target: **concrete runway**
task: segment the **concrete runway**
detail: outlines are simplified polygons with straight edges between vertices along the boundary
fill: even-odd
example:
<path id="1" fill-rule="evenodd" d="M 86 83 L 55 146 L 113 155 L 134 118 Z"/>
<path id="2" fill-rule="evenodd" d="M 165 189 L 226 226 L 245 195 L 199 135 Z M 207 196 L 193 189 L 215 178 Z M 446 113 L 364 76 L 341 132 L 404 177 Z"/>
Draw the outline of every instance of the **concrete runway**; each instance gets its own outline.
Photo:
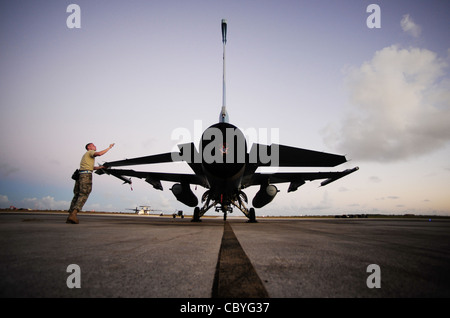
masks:
<path id="1" fill-rule="evenodd" d="M 321 297 L 450 297 L 450 221 L 434 219 L 324 219 L 261 219 L 255 224 L 247 224 L 243 218 L 229 218 L 226 227 L 220 218 L 204 218 L 202 223 L 193 223 L 188 219 L 127 215 L 79 215 L 80 225 L 65 224 L 66 214 L 18 213 L 0 213 L 0 297 L 139 297 L 162 298 L 261 297 L 280 298 Z M 79 265 L 81 288 L 69 288 L 66 281 L 74 273 L 66 268 L 71 264 Z M 367 271 L 369 264 L 378 264 L 380 288 L 368 288 L 367 279 L 377 272 Z M 242 290 L 250 290 L 254 287 L 260 288 L 253 294 L 242 294 Z"/>

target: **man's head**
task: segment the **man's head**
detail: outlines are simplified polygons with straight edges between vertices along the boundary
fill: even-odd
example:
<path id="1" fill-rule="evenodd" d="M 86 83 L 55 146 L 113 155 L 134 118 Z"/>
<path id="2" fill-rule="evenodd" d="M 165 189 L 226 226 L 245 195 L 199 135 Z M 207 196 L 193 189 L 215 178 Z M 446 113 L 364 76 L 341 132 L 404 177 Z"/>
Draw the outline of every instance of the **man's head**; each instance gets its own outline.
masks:
<path id="1" fill-rule="evenodd" d="M 87 143 L 89 144 L 86 144 L 85 148 L 87 149 L 85 150 L 91 151 L 89 150 L 94 150 L 94 151 L 96 150 L 96 146 L 92 143 Z"/>

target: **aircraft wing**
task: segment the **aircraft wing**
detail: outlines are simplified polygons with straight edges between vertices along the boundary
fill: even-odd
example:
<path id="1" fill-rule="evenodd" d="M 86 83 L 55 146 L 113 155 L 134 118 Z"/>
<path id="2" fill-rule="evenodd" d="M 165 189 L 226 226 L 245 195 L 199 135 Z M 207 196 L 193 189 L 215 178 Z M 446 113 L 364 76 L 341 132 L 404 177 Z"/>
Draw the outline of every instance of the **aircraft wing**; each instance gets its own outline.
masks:
<path id="1" fill-rule="evenodd" d="M 249 175 L 245 177 L 242 183 L 244 187 L 255 185 L 281 183 L 291 182 L 288 191 L 288 192 L 292 192 L 297 190 L 299 186 L 303 185 L 307 181 L 311 181 L 319 179 L 327 179 L 321 182 L 321 186 L 324 186 L 358 170 L 360 167 L 356 167 L 352 169 L 347 169 L 343 171 L 333 172 L 287 172 L 267 174 L 263 173 L 256 173 Z"/>
<path id="2" fill-rule="evenodd" d="M 180 150 L 179 152 L 172 152 L 129 159 L 120 160 L 111 162 L 106 162 L 102 165 L 109 168 L 112 167 L 148 164 L 153 164 L 175 162 L 179 162 L 186 161 L 193 171 L 197 174 L 202 174 L 201 164 L 199 160 L 197 160 L 198 153 L 193 143 L 179 144 L 178 146 Z"/>
<path id="3" fill-rule="evenodd" d="M 103 164 L 104 166 L 109 167 L 123 166 L 134 165 L 148 164 L 161 163 L 174 162 L 172 158 L 174 158 L 174 154 L 178 154 L 176 153 L 162 153 L 164 154 L 153 155 L 135 158 L 130 159 L 118 160 L 120 161 L 107 162 Z"/>
<path id="4" fill-rule="evenodd" d="M 305 149 L 276 144 L 266 145 L 254 143 L 249 154 L 249 162 L 258 166 L 267 166 L 290 167 L 333 167 L 346 162 L 345 156 L 321 152 Z"/>
<path id="5" fill-rule="evenodd" d="M 172 173 L 154 172 L 146 172 L 136 171 L 129 169 L 100 169 L 102 170 L 97 170 L 96 174 L 105 174 L 112 175 L 128 183 L 132 183 L 130 179 L 124 177 L 135 177 L 143 179 L 150 184 L 156 189 L 163 190 L 162 186 L 161 181 L 166 181 L 183 183 L 194 184 L 200 185 L 206 188 L 209 188 L 209 185 L 205 177 L 201 175 L 187 174 Z"/>

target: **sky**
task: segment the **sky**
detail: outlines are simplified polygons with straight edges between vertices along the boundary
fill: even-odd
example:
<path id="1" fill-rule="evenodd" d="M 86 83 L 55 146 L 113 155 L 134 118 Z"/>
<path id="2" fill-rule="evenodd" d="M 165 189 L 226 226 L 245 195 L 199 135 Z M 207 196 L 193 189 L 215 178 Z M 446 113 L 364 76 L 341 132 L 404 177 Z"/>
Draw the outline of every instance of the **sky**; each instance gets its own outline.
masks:
<path id="1" fill-rule="evenodd" d="M 324 215 L 362 213 L 450 215 L 450 36 L 450 2 L 415 0 L 379 1 L 350 0 L 330 1 L 317 0 L 162 1 L 8 0 L 0 3 L 0 207 L 67 210 L 73 195 L 72 173 L 78 166 L 86 144 L 92 141 L 100 151 L 115 142 L 115 146 L 96 163 L 174 151 L 179 143 L 193 141 L 197 144 L 204 129 L 217 122 L 222 102 L 222 53 L 221 20 L 228 19 L 226 58 L 227 108 L 231 123 L 248 133 L 257 131 L 255 142 L 272 143 L 346 155 L 348 162 L 335 168 L 320 168 L 319 171 L 338 171 L 359 166 L 361 170 L 321 188 L 320 181 L 308 182 L 293 193 L 287 193 L 288 184 L 278 185 L 280 191 L 272 203 L 257 211 L 257 215 Z M 190 215 L 192 209 L 178 202 L 170 191 L 171 183 L 163 182 L 164 191 L 158 191 L 142 180 L 134 178 L 132 188 L 113 177 L 94 175 L 94 187 L 83 210 L 125 211 L 146 204 L 167 214 L 180 209 Z M 135 170 L 191 173 L 186 163 L 134 166 Z M 246 189 L 250 200 L 260 187 Z M 192 186 L 199 199 L 206 189 Z M 316 171 L 312 169 L 296 168 L 289 171 Z M 71 4 L 77 4 L 80 11 L 72 9 Z M 211 209 L 206 215 L 216 215 Z"/>

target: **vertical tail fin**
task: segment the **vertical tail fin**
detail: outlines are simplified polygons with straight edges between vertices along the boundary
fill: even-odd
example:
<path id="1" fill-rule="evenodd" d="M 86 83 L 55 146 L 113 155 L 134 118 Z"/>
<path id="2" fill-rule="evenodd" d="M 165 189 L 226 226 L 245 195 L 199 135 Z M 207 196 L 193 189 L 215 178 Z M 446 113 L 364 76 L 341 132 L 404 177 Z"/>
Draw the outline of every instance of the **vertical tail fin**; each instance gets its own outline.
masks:
<path id="1" fill-rule="evenodd" d="M 229 119 L 228 114 L 226 110 L 226 83 L 225 78 L 226 80 L 225 65 L 225 51 L 227 28 L 227 21 L 224 19 L 222 19 L 221 24 L 222 32 L 223 52 L 223 99 L 221 112 L 219 118 L 219 122 L 229 123 Z"/>

